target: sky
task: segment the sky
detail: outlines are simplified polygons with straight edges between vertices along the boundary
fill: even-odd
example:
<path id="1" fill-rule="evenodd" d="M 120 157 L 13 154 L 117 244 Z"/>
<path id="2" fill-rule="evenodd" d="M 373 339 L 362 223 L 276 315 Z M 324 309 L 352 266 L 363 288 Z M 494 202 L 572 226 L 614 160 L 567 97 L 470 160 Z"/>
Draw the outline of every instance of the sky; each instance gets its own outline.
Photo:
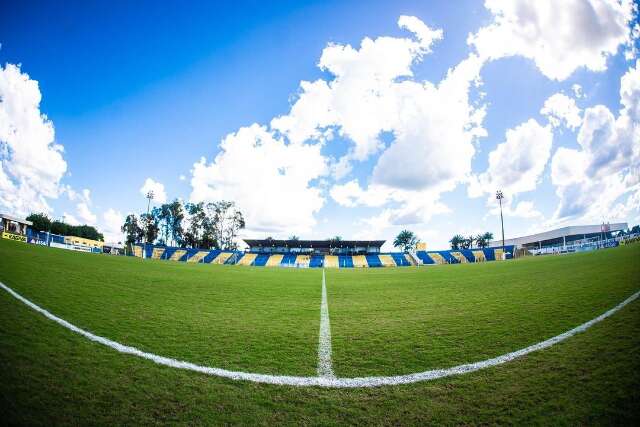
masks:
<path id="1" fill-rule="evenodd" d="M 146 212 L 145 192 L 155 190 L 154 205 L 177 198 L 186 201 L 235 200 L 248 224 L 241 236 L 254 238 L 299 236 L 316 240 L 338 235 L 346 239 L 392 239 L 401 229 L 413 230 L 430 249 L 445 249 L 453 234 L 474 235 L 488 231 L 500 236 L 500 215 L 495 190 L 502 190 L 506 239 L 566 225 L 624 221 L 632 225 L 640 222 L 640 31 L 637 6 L 631 1 L 619 0 L 448 1 L 197 2 L 0 2 L 0 211 L 16 215 L 43 212 L 71 223 L 95 225 L 111 241 L 123 240 L 119 228 L 127 214 Z"/>

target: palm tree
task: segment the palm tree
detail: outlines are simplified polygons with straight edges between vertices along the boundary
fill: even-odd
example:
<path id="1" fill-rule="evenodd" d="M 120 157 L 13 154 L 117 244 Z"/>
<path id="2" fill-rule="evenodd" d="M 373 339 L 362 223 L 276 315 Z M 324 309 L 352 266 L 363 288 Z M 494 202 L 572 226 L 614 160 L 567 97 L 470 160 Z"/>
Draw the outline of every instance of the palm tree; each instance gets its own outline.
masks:
<path id="1" fill-rule="evenodd" d="M 289 239 L 290 241 L 294 241 L 296 242 L 300 240 L 300 238 L 298 236 L 294 235 L 290 236 Z"/>
<path id="2" fill-rule="evenodd" d="M 485 234 L 479 234 L 475 237 L 476 245 L 477 247 L 481 248 L 485 248 L 487 244 L 487 242 L 485 238 Z"/>
<path id="3" fill-rule="evenodd" d="M 489 245 L 489 244 L 494 238 L 494 236 L 492 232 L 485 232 L 483 236 L 484 238 L 485 243 L 485 247 Z"/>
<path id="4" fill-rule="evenodd" d="M 402 230 L 395 239 L 393 243 L 394 247 L 401 247 L 404 252 L 407 252 L 415 247 L 419 241 L 416 235 L 412 232 L 408 230 Z"/>
<path id="5" fill-rule="evenodd" d="M 463 243 L 465 239 L 464 238 L 464 237 L 458 234 L 457 234 L 453 236 L 454 237 L 450 240 L 451 248 L 455 250 L 461 249 L 460 248 L 460 247 Z"/>

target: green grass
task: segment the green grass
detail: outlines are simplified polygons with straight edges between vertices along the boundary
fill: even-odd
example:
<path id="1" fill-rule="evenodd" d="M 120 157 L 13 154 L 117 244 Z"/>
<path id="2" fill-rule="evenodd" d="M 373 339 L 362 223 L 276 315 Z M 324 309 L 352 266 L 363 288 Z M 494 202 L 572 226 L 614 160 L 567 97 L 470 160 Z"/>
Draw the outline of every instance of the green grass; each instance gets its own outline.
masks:
<path id="1" fill-rule="evenodd" d="M 632 424 L 640 421 L 640 302 L 634 302 L 593 328 L 553 347 L 500 366 L 457 377 L 401 386 L 344 390 L 263 385 L 230 380 L 177 370 L 113 351 L 70 332 L 0 291 L 0 403 L 3 422 L 24 424 L 223 423 L 250 424 L 420 424 L 431 423 L 464 424 L 510 423 L 517 424 Z M 45 309 L 93 333 L 158 354 L 217 367 L 275 374 L 313 375 L 317 363 L 321 271 L 197 265 L 83 254 L 0 241 L 0 280 Z M 520 348 L 562 332 L 599 315 L 640 289 L 640 245 L 576 255 L 537 258 L 511 262 L 419 268 L 351 270 L 326 270 L 332 334 L 334 368 L 339 376 L 400 374 L 480 360 Z"/>

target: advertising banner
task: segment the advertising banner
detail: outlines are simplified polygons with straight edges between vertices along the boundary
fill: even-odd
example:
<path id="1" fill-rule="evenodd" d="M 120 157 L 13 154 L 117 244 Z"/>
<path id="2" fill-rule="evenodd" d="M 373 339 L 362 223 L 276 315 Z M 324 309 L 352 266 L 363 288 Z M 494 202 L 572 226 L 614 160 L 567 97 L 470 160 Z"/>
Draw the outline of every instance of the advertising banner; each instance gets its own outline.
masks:
<path id="1" fill-rule="evenodd" d="M 8 232 L 2 232 L 2 238 L 10 240 L 25 242 L 27 242 L 27 240 L 26 236 L 21 235 Z"/>

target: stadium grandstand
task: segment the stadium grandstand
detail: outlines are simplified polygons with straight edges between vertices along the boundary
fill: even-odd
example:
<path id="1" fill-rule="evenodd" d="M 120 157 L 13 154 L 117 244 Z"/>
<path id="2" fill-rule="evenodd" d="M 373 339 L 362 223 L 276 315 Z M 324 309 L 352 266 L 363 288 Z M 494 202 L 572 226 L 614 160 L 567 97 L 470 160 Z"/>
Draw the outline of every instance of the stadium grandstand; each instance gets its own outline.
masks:
<path id="1" fill-rule="evenodd" d="M 133 245 L 133 255 L 137 257 L 195 263 L 205 263 L 267 267 L 330 268 L 359 268 L 404 267 L 420 265 L 430 265 L 481 262 L 509 259 L 513 257 L 513 247 L 432 251 L 428 251 L 423 247 L 419 247 L 417 252 L 382 252 L 381 248 L 384 244 L 385 240 L 307 240 L 245 239 L 248 251 L 233 251 L 190 249 L 152 245 Z"/>
<path id="2" fill-rule="evenodd" d="M 12 240 L 27 242 L 27 234 L 30 230 L 29 228 L 32 224 L 30 221 L 5 214 L 0 214 L 0 231 L 2 238 Z"/>

